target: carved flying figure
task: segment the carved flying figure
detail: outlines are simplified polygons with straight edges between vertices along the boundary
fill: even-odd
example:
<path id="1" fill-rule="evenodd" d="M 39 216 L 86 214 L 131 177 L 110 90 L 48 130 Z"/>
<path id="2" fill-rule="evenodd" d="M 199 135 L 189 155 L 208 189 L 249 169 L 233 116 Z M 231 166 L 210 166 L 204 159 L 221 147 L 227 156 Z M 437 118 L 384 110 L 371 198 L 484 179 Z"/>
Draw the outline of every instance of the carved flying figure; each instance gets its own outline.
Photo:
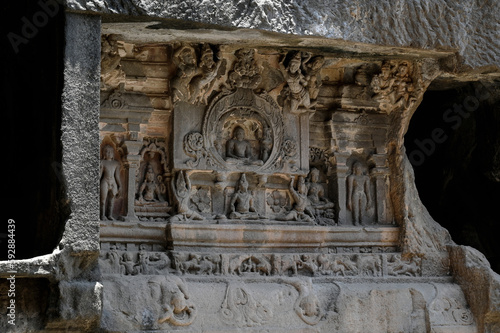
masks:
<path id="1" fill-rule="evenodd" d="M 183 46 L 177 50 L 174 54 L 173 58 L 178 67 L 176 75 L 171 81 L 170 83 L 172 91 L 172 98 L 174 103 L 181 100 L 189 101 L 189 84 L 198 71 L 198 67 L 196 61 L 195 52 L 193 48 L 189 46 Z"/>
<path id="2" fill-rule="evenodd" d="M 373 77 L 371 84 L 372 89 L 375 93 L 374 99 L 380 102 L 380 108 L 385 111 L 389 112 L 398 107 L 409 108 L 416 102 L 415 91 L 415 87 L 410 76 L 411 68 L 410 63 L 404 61 L 400 63 L 392 63 L 386 62 L 382 65 L 380 74 Z"/>
<path id="3" fill-rule="evenodd" d="M 309 96 L 311 101 L 315 101 L 317 99 L 320 89 L 322 85 L 322 80 L 320 75 L 320 71 L 324 64 L 325 60 L 323 56 L 313 56 L 309 61 L 303 62 L 303 69 L 306 74 L 306 78 L 308 82 L 308 86 Z M 311 56 L 308 54 L 309 58 Z"/>
<path id="4" fill-rule="evenodd" d="M 200 61 L 198 65 L 198 74 L 192 78 L 189 84 L 189 102 L 194 104 L 199 103 L 207 104 L 207 100 L 216 79 L 224 74 L 225 70 L 225 65 L 221 68 L 221 64 L 225 64 L 225 61 L 219 53 L 217 57 L 218 61 L 214 61 L 214 54 L 209 44 L 204 44 L 202 48 L 202 53 Z M 222 72 L 219 69 L 222 69 Z"/>
<path id="5" fill-rule="evenodd" d="M 285 67 L 284 63 L 286 56 L 279 62 L 279 66 L 287 84 L 284 89 L 285 98 L 284 103 L 285 108 L 292 114 L 299 114 L 307 111 L 315 106 L 316 102 L 311 102 L 309 89 L 307 87 L 309 83 L 308 78 L 303 74 L 302 69 L 305 63 L 310 59 L 311 55 L 307 53 L 304 60 L 301 52 L 296 52 Z M 302 105 L 305 109 L 303 110 L 299 109 Z"/>

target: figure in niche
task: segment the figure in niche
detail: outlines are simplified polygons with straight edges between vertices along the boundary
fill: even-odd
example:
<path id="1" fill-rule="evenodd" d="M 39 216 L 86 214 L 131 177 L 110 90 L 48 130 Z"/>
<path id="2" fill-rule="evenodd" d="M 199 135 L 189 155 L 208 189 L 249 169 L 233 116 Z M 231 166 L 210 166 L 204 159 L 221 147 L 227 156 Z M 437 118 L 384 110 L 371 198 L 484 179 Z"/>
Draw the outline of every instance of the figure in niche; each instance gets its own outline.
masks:
<path id="1" fill-rule="evenodd" d="M 194 76 L 189 85 L 190 94 L 189 103 L 203 103 L 207 104 L 207 99 L 213 85 L 217 76 L 220 76 L 219 69 L 224 60 L 221 60 L 221 56 L 219 53 L 217 62 L 214 61 L 214 55 L 212 49 L 208 44 L 203 44 L 202 53 L 199 65 L 198 66 L 198 72 L 201 74 Z"/>
<path id="2" fill-rule="evenodd" d="M 180 278 L 173 275 L 165 276 L 159 275 L 150 279 L 148 282 L 150 289 L 152 298 L 160 304 L 162 311 L 157 322 L 160 324 L 167 322 L 175 326 L 188 326 L 194 321 L 197 312 L 195 307 L 188 299 L 187 289 L 184 283 Z"/>
<path id="3" fill-rule="evenodd" d="M 309 82 L 302 72 L 302 66 L 303 62 L 301 52 L 296 52 L 292 58 L 290 59 L 287 68 L 284 64 L 285 56 L 279 64 L 280 69 L 288 85 L 284 88 L 285 100 L 285 105 L 291 113 L 295 114 L 304 112 L 315 106 L 316 102 L 311 102 L 309 91 L 307 88 Z M 311 55 L 307 55 L 304 63 L 308 61 Z M 299 110 L 299 106 L 304 106 L 306 110 Z"/>
<path id="4" fill-rule="evenodd" d="M 115 198 L 118 197 L 121 186 L 120 174 L 121 168 L 120 162 L 114 160 L 114 149 L 110 144 L 103 147 L 103 158 L 100 164 L 100 216 L 101 220 L 115 220 L 112 215 L 113 211 Z"/>
<path id="5" fill-rule="evenodd" d="M 252 149 L 250 141 L 245 139 L 245 130 L 241 127 L 237 126 L 233 132 L 233 137 L 227 141 L 226 146 L 226 161 L 231 163 L 235 163 L 237 164 L 242 163 L 248 165 L 261 165 L 264 163 L 260 160 L 254 160 L 252 154 Z"/>
<path id="6" fill-rule="evenodd" d="M 292 177 L 290 181 L 289 188 L 290 193 L 295 202 L 293 209 L 289 213 L 284 216 L 276 218 L 279 220 L 288 221 L 302 221 L 307 222 L 313 224 L 315 220 L 314 219 L 314 213 L 311 207 L 310 202 L 307 196 L 307 187 L 305 183 L 304 177 L 300 176 L 298 181 L 297 192 L 294 188 L 294 178 Z"/>
<path id="7" fill-rule="evenodd" d="M 177 179 L 172 178 L 172 187 L 177 208 L 177 215 L 173 216 L 170 220 L 176 222 L 192 220 L 203 220 L 204 217 L 191 209 L 190 210 L 189 204 L 192 193 L 192 189 L 191 184 L 189 177 L 185 171 L 179 171 L 178 174 Z"/>
<path id="8" fill-rule="evenodd" d="M 242 219 L 253 220 L 261 218 L 254 207 L 253 196 L 248 190 L 248 183 L 245 174 L 242 174 L 238 185 L 238 190 L 234 193 L 230 202 L 230 210 L 229 219 Z"/>
<path id="9" fill-rule="evenodd" d="M 311 101 L 315 101 L 318 96 L 320 88 L 322 85 L 322 80 L 320 75 L 320 71 L 324 64 L 325 60 L 323 56 L 316 56 L 311 58 L 308 62 L 304 63 L 304 69 L 308 83 L 309 96 Z M 310 55 L 307 56 L 310 57 Z"/>
<path id="10" fill-rule="evenodd" d="M 146 201 L 147 202 L 164 202 L 163 195 L 167 194 L 166 193 L 166 186 L 160 186 L 156 181 L 156 176 L 153 169 L 152 165 L 148 164 L 145 175 L 144 180 L 140 187 L 139 192 L 139 201 L 142 202 Z"/>
<path id="11" fill-rule="evenodd" d="M 354 225 L 364 225 L 363 219 L 364 213 L 368 211 L 371 205 L 370 182 L 369 176 L 365 175 L 361 163 L 355 162 L 352 168 L 352 174 L 347 177 L 347 207 L 351 212 Z"/>
<path id="12" fill-rule="evenodd" d="M 183 100 L 187 101 L 189 98 L 189 84 L 193 77 L 197 72 L 197 66 L 195 57 L 194 53 L 194 49 L 188 46 L 184 46 L 175 52 L 173 58 L 176 63 L 178 67 L 176 75 L 171 81 L 171 83 L 173 100 L 174 104 L 176 101 Z"/>
<path id="13" fill-rule="evenodd" d="M 263 137 L 261 141 L 261 157 L 263 162 L 267 161 L 271 153 L 271 152 L 273 145 L 272 130 L 270 127 L 266 127 L 263 132 Z"/>

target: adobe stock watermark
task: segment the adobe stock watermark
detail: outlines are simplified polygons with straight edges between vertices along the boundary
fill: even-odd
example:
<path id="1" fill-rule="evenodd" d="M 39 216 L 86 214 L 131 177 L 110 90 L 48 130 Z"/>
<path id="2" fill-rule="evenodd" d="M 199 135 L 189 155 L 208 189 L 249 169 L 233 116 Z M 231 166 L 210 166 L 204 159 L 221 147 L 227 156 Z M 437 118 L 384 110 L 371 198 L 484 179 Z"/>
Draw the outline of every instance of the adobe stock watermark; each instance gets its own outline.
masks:
<path id="1" fill-rule="evenodd" d="M 62 0 L 39 0 L 37 3 L 40 9 L 34 13 L 31 18 L 24 16 L 20 19 L 21 25 L 19 33 L 11 31 L 6 35 L 16 55 L 20 50 L 20 46 L 27 43 L 38 35 L 39 31 L 49 23 L 50 19 L 57 15 L 62 5 Z"/>
<path id="2" fill-rule="evenodd" d="M 443 114 L 443 120 L 451 129 L 456 130 L 462 125 L 463 119 L 469 118 L 472 112 L 476 111 L 479 107 L 481 102 L 488 99 L 491 95 L 491 94 L 484 85 L 479 84 L 475 89 L 474 95 L 469 95 L 464 98 L 461 104 L 454 103 L 453 108 L 446 109 Z M 418 148 L 413 149 L 408 155 L 410 162 L 413 166 L 421 166 L 425 161 L 429 157 L 435 152 L 438 145 L 443 143 L 449 138 L 445 130 L 446 128 L 436 127 L 431 131 L 429 136 L 423 139 L 415 139 L 414 143 Z"/>
<path id="3" fill-rule="evenodd" d="M 16 312 L 16 301 L 15 297 L 16 289 L 16 274 L 17 272 L 14 267 L 13 262 L 16 258 L 16 249 L 15 234 L 16 224 L 14 219 L 8 219 L 8 228 L 7 232 L 8 244 L 7 248 L 8 250 L 8 258 L 10 269 L 7 273 L 11 275 L 7 279 L 8 283 L 7 298 L 8 296 L 7 315 L 7 321 L 10 326 L 15 326 Z"/>

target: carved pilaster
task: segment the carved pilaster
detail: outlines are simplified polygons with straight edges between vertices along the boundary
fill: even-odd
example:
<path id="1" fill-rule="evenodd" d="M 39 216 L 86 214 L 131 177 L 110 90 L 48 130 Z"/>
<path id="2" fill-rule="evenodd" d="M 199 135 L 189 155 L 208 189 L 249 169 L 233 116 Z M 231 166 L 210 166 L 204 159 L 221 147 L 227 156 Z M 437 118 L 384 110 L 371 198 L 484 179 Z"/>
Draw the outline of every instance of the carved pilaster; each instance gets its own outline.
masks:
<path id="1" fill-rule="evenodd" d="M 135 196 L 136 190 L 136 175 L 138 171 L 140 165 L 141 157 L 138 153 L 142 143 L 135 141 L 126 141 L 125 143 L 128 149 L 127 162 L 126 166 L 127 172 L 127 197 L 126 208 L 127 214 L 125 218 L 128 221 L 137 221 L 138 219 L 135 213 L 134 206 Z"/>
<path id="2" fill-rule="evenodd" d="M 346 184 L 349 168 L 347 164 L 348 154 L 336 154 L 336 163 L 335 167 L 337 174 L 338 201 L 338 225 L 346 225 L 349 221 L 348 217 L 347 206 L 347 189 Z"/>

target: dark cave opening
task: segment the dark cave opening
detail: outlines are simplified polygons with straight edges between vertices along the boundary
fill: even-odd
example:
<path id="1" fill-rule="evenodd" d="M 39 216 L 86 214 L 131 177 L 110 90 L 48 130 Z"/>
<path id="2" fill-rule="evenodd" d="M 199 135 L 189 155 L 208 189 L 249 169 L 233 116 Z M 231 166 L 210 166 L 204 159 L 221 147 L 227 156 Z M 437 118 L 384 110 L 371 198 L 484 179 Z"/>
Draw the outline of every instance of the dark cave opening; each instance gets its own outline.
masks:
<path id="1" fill-rule="evenodd" d="M 61 132 L 61 96 L 63 87 L 64 55 L 64 29 L 65 21 L 64 8 L 53 1 L 51 9 L 39 2 L 25 0 L 3 4 L 4 22 L 4 36 L 2 49 L 6 60 L 2 69 L 2 96 L 7 142 L 4 158 L 7 167 L 5 171 L 7 196 L 4 204 L 6 208 L 6 218 L 4 226 L 0 232 L 0 260 L 7 259 L 7 219 L 15 220 L 15 259 L 24 259 L 51 253 L 60 241 L 69 212 L 61 170 L 62 155 Z"/>
<path id="2" fill-rule="evenodd" d="M 414 168 L 416 185 L 421 199 L 433 218 L 449 231 L 454 242 L 461 245 L 471 246 L 482 252 L 488 259 L 494 271 L 500 272 L 500 244 L 496 231 L 499 220 L 498 211 L 500 196 L 500 103 L 495 101 L 496 96 L 491 86 L 477 82 L 464 84 L 445 90 L 430 90 L 425 93 L 424 98 L 411 120 L 408 131 L 405 136 L 405 146 L 407 155 Z"/>

